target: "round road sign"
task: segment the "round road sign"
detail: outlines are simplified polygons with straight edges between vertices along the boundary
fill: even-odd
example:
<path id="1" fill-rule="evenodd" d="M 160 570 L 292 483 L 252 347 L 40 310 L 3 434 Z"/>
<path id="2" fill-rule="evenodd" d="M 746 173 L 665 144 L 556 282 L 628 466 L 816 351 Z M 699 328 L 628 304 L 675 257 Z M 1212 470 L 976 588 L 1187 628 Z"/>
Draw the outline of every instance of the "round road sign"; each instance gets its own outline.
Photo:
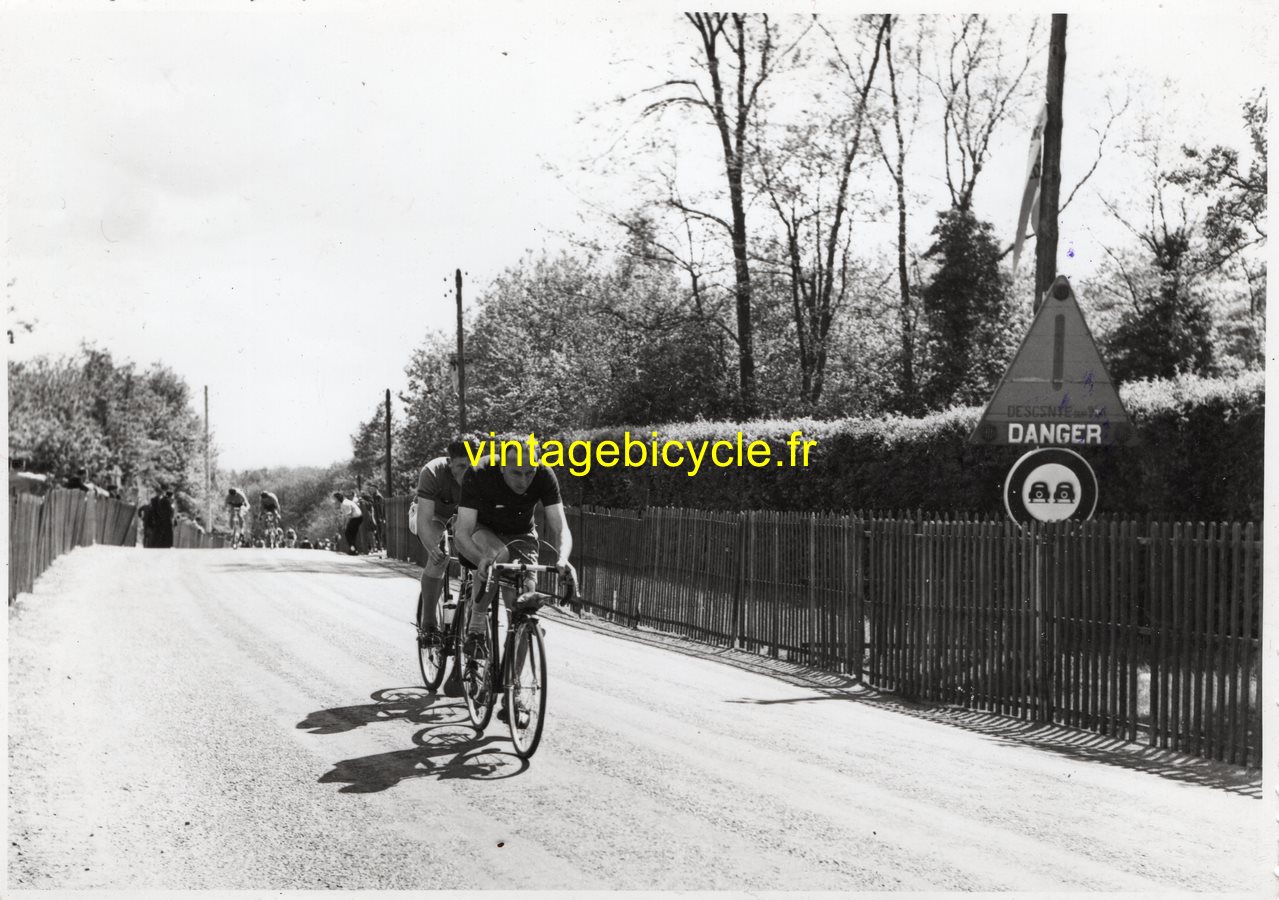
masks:
<path id="1" fill-rule="evenodd" d="M 1060 521 L 1069 519 L 1082 520 L 1091 518 L 1096 506 L 1098 491 L 1095 475 L 1087 462 L 1076 452 L 1061 448 L 1042 448 L 1025 453 L 1012 467 L 1004 484 L 1004 501 L 1009 516 L 1019 523 Z"/>

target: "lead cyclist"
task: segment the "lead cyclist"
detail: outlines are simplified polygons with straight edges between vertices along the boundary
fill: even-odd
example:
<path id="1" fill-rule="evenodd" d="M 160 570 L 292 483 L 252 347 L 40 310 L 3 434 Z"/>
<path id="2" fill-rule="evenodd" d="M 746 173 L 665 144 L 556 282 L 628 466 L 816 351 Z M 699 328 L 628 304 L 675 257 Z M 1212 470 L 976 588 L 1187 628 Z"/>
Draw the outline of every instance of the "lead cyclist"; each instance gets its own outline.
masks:
<path id="1" fill-rule="evenodd" d="M 472 598 L 473 610 L 466 642 L 466 654 L 473 657 L 482 645 L 480 640 L 486 631 L 488 605 L 492 598 L 480 590 L 493 563 L 509 562 L 537 564 L 540 544 L 534 521 L 534 509 L 540 502 L 544 509 L 548 545 L 556 555 L 554 564 L 561 577 L 571 585 L 576 583 L 576 574 L 569 560 L 572 547 L 572 537 L 564 511 L 558 481 L 553 470 L 545 465 L 519 465 L 490 466 L 482 462 L 468 474 L 463 485 L 455 529 L 459 558 L 480 571 L 482 577 L 473 578 Z M 521 644 L 516 650 L 515 671 L 523 670 L 526 647 Z M 520 593 L 534 590 L 536 577 L 528 574 Z M 504 599 L 509 611 L 516 597 L 509 595 Z M 508 714 L 504 707 L 497 716 L 504 721 Z"/>

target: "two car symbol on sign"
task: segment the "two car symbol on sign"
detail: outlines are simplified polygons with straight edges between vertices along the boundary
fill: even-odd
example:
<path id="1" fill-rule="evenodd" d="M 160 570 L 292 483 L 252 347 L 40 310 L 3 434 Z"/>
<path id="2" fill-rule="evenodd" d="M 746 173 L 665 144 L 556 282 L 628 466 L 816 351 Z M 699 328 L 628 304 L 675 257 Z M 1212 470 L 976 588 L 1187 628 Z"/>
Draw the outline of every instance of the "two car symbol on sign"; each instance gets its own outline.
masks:
<path id="1" fill-rule="evenodd" d="M 1029 502 L 1036 503 L 1073 503 L 1075 499 L 1075 492 L 1072 484 L 1064 481 L 1057 484 L 1056 489 L 1050 500 L 1049 487 L 1047 482 L 1037 481 L 1032 484 L 1029 493 Z"/>

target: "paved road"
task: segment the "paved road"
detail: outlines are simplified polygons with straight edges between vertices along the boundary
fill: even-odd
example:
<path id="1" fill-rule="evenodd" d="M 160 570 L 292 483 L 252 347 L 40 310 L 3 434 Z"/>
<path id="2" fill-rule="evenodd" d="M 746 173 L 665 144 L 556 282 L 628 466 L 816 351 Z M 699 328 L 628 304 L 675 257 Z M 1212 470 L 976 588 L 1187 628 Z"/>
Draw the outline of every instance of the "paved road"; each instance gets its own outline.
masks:
<path id="1" fill-rule="evenodd" d="M 1227 770 L 1177 765 L 1086 740 L 1019 737 L 1022 727 L 987 719 L 955 723 L 696 655 L 565 619 L 548 625 L 552 685 L 546 738 L 531 764 L 520 764 L 497 725 L 477 739 L 458 705 L 419 690 L 409 623 L 416 585 L 394 564 L 309 551 L 151 551 L 97 547 L 65 556 L 10 613 L 9 887 L 167 889 L 332 888 L 1092 890 L 1251 889 L 1266 878 L 1257 788 Z"/>

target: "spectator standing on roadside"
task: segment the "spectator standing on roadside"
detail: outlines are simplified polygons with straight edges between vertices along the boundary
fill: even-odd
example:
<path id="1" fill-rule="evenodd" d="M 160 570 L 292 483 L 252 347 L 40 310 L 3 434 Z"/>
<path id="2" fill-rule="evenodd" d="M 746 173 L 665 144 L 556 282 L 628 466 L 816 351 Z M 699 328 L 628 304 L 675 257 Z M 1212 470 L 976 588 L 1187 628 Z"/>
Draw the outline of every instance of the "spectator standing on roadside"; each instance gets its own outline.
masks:
<path id="1" fill-rule="evenodd" d="M 68 489 L 77 489 L 83 491 L 90 491 L 91 489 L 87 479 L 87 470 L 83 467 L 76 469 L 75 473 L 69 476 L 63 486 Z"/>
<path id="2" fill-rule="evenodd" d="M 174 541 L 174 521 L 175 515 L 173 493 L 172 487 L 162 486 L 162 491 L 152 499 L 151 508 L 151 516 L 153 520 L 153 533 L 154 537 L 153 546 L 157 548 L 172 548 Z"/>
<path id="3" fill-rule="evenodd" d="M 362 553 L 375 552 L 379 549 L 377 532 L 378 520 L 374 509 L 372 497 L 366 492 L 360 495 L 358 503 L 363 519 L 360 549 Z"/>
<path id="4" fill-rule="evenodd" d="M 385 507 L 384 498 L 379 489 L 375 488 L 373 494 L 373 507 L 376 525 L 376 531 L 378 543 L 381 548 L 385 550 L 387 546 L 386 541 L 386 530 Z"/>
<path id="5" fill-rule="evenodd" d="M 139 505 L 138 512 L 138 516 L 142 524 L 143 548 L 152 548 L 154 545 L 154 537 L 151 510 L 151 504 L 148 502 Z"/>
<path id="6" fill-rule="evenodd" d="M 333 496 L 337 504 L 340 516 L 344 521 L 344 535 L 348 548 L 347 552 L 351 555 L 358 554 L 357 541 L 360 528 L 363 522 L 363 517 L 358 504 L 352 499 L 348 498 L 341 492 L 335 492 Z"/>

